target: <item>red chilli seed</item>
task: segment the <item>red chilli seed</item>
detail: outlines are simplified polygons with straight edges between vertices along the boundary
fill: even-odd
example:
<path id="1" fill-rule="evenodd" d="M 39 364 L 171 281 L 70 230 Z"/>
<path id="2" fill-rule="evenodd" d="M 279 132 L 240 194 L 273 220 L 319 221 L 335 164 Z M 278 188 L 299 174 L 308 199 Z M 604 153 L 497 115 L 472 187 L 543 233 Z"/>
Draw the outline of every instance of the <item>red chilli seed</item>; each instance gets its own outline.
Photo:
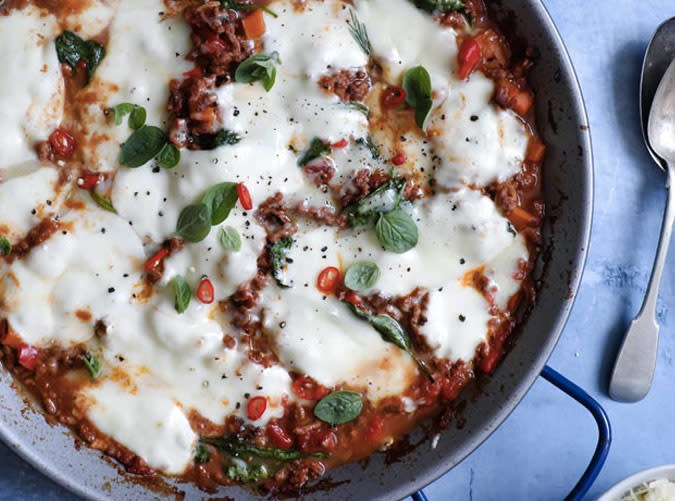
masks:
<path id="1" fill-rule="evenodd" d="M 209 304 L 213 303 L 215 294 L 214 287 L 212 283 L 208 277 L 204 276 L 201 280 L 198 286 L 196 293 L 198 299 L 204 304 Z"/>
<path id="2" fill-rule="evenodd" d="M 273 446 L 283 449 L 289 449 L 293 444 L 293 440 L 287 432 L 281 425 L 274 423 L 270 423 L 267 427 L 267 434 L 269 439 Z"/>
<path id="3" fill-rule="evenodd" d="M 56 129 L 49 137 L 49 143 L 56 154 L 64 157 L 68 157 L 73 154 L 77 145 L 75 138 L 63 129 Z"/>
<path id="4" fill-rule="evenodd" d="M 406 155 L 403 153 L 399 153 L 393 157 L 391 161 L 394 165 L 398 166 L 402 165 L 406 163 L 407 159 Z"/>
<path id="5" fill-rule="evenodd" d="M 338 286 L 341 278 L 341 274 L 338 268 L 334 267 L 327 267 L 318 275 L 317 282 L 317 289 L 322 293 L 328 295 L 332 294 Z"/>
<path id="6" fill-rule="evenodd" d="M 23 343 L 19 345 L 18 352 L 18 360 L 19 364 L 25 368 L 30 370 L 34 370 L 37 360 L 39 353 L 38 349 L 31 345 Z"/>
<path id="7" fill-rule="evenodd" d="M 166 249 L 163 248 L 153 256 L 145 263 L 144 269 L 147 273 L 151 271 L 168 255 L 169 251 Z"/>
<path id="8" fill-rule="evenodd" d="M 97 186 L 101 179 L 99 175 L 94 173 L 84 172 L 77 180 L 77 185 L 80 189 L 87 190 L 92 189 Z"/>
<path id="9" fill-rule="evenodd" d="M 257 396 L 250 399 L 247 405 L 247 415 L 250 420 L 255 421 L 261 418 L 265 411 L 267 407 L 267 399 L 261 396 Z"/>
<path id="10" fill-rule="evenodd" d="M 388 87 L 382 94 L 381 99 L 383 107 L 391 107 L 399 105 L 405 102 L 406 96 L 406 91 L 401 87 L 397 86 Z"/>
<path id="11" fill-rule="evenodd" d="M 250 193 L 247 188 L 242 182 L 237 185 L 237 192 L 239 201 L 241 205 L 244 210 L 251 210 L 253 207 L 253 205 Z"/>

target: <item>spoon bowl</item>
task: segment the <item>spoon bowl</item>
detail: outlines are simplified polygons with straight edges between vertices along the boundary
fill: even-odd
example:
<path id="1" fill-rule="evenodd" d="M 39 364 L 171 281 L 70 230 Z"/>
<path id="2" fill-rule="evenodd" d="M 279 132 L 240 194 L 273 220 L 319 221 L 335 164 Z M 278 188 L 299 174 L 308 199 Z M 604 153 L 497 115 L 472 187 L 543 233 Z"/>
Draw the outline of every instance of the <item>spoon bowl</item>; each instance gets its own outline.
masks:
<path id="1" fill-rule="evenodd" d="M 640 103 L 642 130 L 647 148 L 659 167 L 667 173 L 668 198 L 656 257 L 646 296 L 641 309 L 629 327 L 616 360 L 610 380 L 609 395 L 616 401 L 635 402 L 644 398 L 650 390 L 656 365 L 658 345 L 659 327 L 656 317 L 656 309 L 659 290 L 675 219 L 675 123 L 675 18 L 671 18 L 658 28 L 649 45 L 644 62 L 641 80 Z"/>

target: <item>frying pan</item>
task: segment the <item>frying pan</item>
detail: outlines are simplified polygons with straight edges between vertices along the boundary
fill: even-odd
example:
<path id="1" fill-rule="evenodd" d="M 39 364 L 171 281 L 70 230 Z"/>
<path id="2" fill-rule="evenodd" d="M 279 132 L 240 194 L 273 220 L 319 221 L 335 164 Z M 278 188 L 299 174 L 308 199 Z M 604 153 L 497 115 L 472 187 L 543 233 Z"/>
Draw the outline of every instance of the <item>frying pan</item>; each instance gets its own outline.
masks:
<path id="1" fill-rule="evenodd" d="M 329 473 L 333 488 L 309 493 L 301 498 L 308 501 L 366 500 L 389 501 L 405 498 L 445 473 L 467 456 L 494 432 L 521 400 L 542 371 L 564 327 L 579 285 L 588 248 L 592 214 L 593 173 L 591 143 L 582 96 L 571 62 L 561 39 L 541 0 L 497 0 L 491 7 L 501 25 L 539 51 L 540 56 L 531 74 L 531 83 L 536 92 L 539 129 L 549 147 L 543 171 L 546 201 L 549 213 L 546 224 L 542 264 L 537 272 L 541 284 L 536 305 L 519 329 L 514 347 L 477 397 L 465 408 L 463 429 L 452 427 L 442 434 L 435 449 L 427 441 L 395 463 L 386 465 L 381 455 L 372 456 L 366 469 L 355 463 Z M 86 447 L 74 448 L 72 435 L 64 427 L 48 425 L 39 413 L 25 410 L 26 404 L 6 371 L 0 370 L 0 438 L 43 473 L 85 498 L 96 500 L 135 500 L 166 499 L 166 493 L 154 491 L 121 475 L 118 466 Z M 569 497 L 576 500 L 587 490 L 602 464 L 609 445 L 609 431 L 605 415 L 586 394 L 550 369 L 546 369 L 545 378 L 564 386 L 565 392 L 585 398 L 585 405 L 592 409 L 600 427 L 600 439 L 592 464 Z M 253 492 L 239 488 L 227 488 L 216 495 L 221 499 L 224 494 L 239 501 L 259 499 Z M 185 499 L 202 499 L 206 494 L 189 485 L 175 483 L 176 489 L 185 493 Z M 410 438 L 414 442 L 421 440 L 423 431 L 419 430 Z M 424 499 L 423 493 L 416 493 L 415 499 Z"/>

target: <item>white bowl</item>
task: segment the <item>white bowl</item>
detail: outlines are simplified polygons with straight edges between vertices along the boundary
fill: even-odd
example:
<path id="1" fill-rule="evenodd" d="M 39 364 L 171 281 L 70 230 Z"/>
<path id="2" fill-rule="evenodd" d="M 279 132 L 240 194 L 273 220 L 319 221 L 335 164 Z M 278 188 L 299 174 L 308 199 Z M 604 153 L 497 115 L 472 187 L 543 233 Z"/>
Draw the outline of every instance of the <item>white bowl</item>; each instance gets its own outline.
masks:
<path id="1" fill-rule="evenodd" d="M 669 464 L 648 469 L 635 474 L 623 480 L 612 487 L 597 500 L 600 501 L 620 501 L 623 495 L 627 493 L 630 489 L 638 486 L 644 483 L 659 479 L 666 479 L 675 483 L 675 464 Z"/>

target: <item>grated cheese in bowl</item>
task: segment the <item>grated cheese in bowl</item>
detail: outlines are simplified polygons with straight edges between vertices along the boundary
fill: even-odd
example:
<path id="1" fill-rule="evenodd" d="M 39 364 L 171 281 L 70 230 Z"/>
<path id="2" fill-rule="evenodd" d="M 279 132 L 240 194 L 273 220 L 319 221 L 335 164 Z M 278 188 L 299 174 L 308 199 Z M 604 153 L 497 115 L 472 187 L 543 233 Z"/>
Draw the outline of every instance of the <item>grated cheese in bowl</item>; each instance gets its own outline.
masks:
<path id="1" fill-rule="evenodd" d="M 621 501 L 675 501 L 675 483 L 665 479 L 652 480 L 654 481 L 645 482 L 633 488 L 622 496 Z"/>

